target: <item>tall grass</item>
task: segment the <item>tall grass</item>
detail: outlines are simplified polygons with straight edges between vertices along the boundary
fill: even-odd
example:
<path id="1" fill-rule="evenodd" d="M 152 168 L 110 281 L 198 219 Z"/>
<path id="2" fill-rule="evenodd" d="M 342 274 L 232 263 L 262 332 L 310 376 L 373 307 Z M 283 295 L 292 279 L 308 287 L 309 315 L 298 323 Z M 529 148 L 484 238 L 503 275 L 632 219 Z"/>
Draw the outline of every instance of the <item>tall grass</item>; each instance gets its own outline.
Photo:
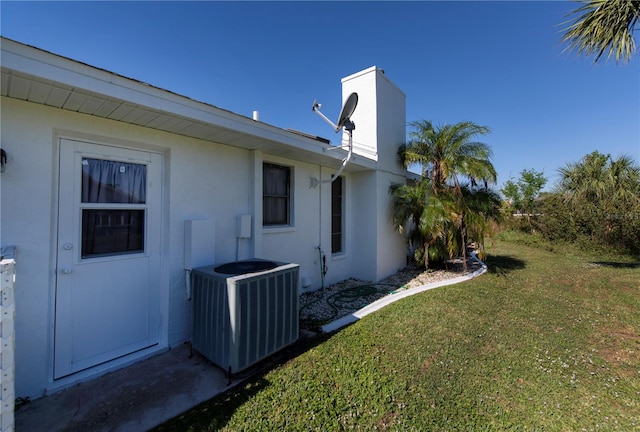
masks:
<path id="1" fill-rule="evenodd" d="M 560 252 L 501 241 L 487 251 L 490 273 L 470 282 L 429 291 L 397 302 L 318 342 L 309 342 L 306 350 L 281 365 L 161 426 L 158 430 L 324 430 L 600 430 L 640 430 L 640 262 L 615 256 L 595 257 L 567 246 Z"/>

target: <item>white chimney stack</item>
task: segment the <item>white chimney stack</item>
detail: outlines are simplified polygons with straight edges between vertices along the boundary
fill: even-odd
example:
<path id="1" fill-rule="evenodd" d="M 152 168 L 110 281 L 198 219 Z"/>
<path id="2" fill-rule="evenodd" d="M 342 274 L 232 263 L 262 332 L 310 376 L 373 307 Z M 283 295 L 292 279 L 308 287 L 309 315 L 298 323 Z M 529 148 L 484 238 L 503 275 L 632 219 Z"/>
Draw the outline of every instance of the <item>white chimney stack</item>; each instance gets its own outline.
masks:
<path id="1" fill-rule="evenodd" d="M 254 110 L 253 113 L 253 120 L 255 121 L 259 121 L 259 112 L 256 110 Z"/>

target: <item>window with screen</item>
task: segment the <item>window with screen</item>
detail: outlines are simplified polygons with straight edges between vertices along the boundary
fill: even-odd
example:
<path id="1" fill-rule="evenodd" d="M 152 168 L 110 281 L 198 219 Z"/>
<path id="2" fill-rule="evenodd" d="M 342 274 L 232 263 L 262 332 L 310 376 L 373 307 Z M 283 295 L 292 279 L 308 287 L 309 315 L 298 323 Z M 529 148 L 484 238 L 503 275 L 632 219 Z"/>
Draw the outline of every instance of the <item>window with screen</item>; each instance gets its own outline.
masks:
<path id="1" fill-rule="evenodd" d="M 291 168 L 268 163 L 263 163 L 263 226 L 286 225 L 291 225 Z"/>
<path id="2" fill-rule="evenodd" d="M 330 184 L 332 185 L 331 192 L 331 249 L 333 254 L 344 252 L 343 238 L 344 220 L 344 186 L 343 177 L 338 177 Z"/>

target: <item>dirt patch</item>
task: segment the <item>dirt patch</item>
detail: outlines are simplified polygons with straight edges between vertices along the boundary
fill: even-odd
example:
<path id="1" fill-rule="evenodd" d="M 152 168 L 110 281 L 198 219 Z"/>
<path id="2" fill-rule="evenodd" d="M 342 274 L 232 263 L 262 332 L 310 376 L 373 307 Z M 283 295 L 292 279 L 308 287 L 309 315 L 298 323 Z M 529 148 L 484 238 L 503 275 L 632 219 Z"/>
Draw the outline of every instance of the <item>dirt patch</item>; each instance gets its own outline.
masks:
<path id="1" fill-rule="evenodd" d="M 598 345 L 598 354 L 605 360 L 618 368 L 622 376 L 629 377 L 637 377 L 640 369 L 640 332 L 632 327 L 629 326 L 620 328 L 606 328 L 601 331 L 595 345 Z"/>
<path id="2" fill-rule="evenodd" d="M 384 414 L 384 416 L 379 420 L 377 425 L 380 430 L 386 430 L 390 428 L 395 422 L 398 417 L 398 413 L 396 411 L 392 411 Z"/>

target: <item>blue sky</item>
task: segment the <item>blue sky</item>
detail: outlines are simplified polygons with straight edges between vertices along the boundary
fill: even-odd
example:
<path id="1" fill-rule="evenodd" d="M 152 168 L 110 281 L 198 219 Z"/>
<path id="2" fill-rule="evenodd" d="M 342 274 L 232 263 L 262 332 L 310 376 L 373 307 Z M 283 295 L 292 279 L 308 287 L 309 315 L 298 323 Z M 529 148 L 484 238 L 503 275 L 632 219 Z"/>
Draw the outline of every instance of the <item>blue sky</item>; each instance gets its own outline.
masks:
<path id="1" fill-rule="evenodd" d="M 543 171 L 549 180 L 548 190 L 556 179 L 556 169 L 595 150 L 617 156 L 627 153 L 640 163 L 640 53 L 629 64 L 600 63 L 565 52 L 560 40 L 561 24 L 578 5 L 572 1 L 324 2 L 1 2 L 1 35 L 250 117 L 258 109 L 261 121 L 337 140 L 337 135 L 310 109 L 315 98 L 323 104 L 322 112 L 331 118 L 337 117 L 341 104 L 341 78 L 375 64 L 407 95 L 407 121 L 427 119 L 439 124 L 469 120 L 491 128 L 492 133 L 480 139 L 493 147 L 493 162 L 498 172 L 498 186 L 524 169 Z"/>

